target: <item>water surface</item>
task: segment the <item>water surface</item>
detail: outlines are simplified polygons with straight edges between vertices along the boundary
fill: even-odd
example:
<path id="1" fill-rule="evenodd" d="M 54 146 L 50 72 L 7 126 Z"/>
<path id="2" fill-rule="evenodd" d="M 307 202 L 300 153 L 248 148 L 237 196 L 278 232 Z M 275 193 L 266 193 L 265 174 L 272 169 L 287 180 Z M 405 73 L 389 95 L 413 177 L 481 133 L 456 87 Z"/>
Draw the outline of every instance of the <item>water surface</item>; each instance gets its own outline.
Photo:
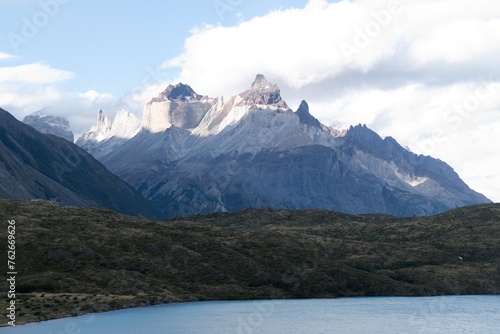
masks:
<path id="1" fill-rule="evenodd" d="M 398 334 L 405 333 L 496 334 L 500 333 L 500 296 L 447 296 L 445 297 L 395 297 L 289 300 L 203 302 L 175 304 L 138 308 L 57 320 L 0 329 L 0 333 L 27 334 L 108 334 L 112 333 L 129 334 L 135 333 L 162 334 L 220 334 L 225 333 L 308 334 L 332 333 L 339 334 Z"/>

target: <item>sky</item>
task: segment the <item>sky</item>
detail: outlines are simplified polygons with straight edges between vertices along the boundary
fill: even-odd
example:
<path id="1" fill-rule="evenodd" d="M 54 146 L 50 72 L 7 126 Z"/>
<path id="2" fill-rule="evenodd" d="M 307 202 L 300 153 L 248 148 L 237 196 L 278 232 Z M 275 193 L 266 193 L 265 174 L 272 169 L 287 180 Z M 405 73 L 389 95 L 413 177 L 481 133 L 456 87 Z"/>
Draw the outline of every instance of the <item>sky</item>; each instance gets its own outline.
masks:
<path id="1" fill-rule="evenodd" d="M 417 154 L 430 155 L 449 163 L 471 188 L 484 194 L 495 202 L 500 202 L 500 71 L 500 4 L 495 0 L 279 0 L 261 1 L 239 0 L 130 1 L 62 0 L 0 0 L 0 105 L 19 119 L 44 107 L 51 113 L 68 118 L 77 137 L 91 128 L 101 107 L 111 118 L 119 109 L 126 109 L 141 118 L 143 105 L 171 84 L 188 83 L 198 94 L 229 97 L 248 89 L 258 72 L 280 86 L 282 95 L 292 109 L 296 109 L 303 98 L 309 103 L 311 113 L 326 125 L 346 125 L 365 124 L 383 137 L 391 136 Z"/>

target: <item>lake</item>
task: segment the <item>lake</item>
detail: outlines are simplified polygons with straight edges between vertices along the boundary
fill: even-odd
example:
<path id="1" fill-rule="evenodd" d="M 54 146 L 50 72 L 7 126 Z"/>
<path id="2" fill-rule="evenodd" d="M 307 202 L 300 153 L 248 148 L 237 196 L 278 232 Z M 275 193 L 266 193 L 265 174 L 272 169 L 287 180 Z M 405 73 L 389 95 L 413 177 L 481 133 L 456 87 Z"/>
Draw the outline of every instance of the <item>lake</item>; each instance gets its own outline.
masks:
<path id="1" fill-rule="evenodd" d="M 127 334 L 131 333 L 166 334 L 246 334 L 255 333 L 290 334 L 294 333 L 307 334 L 333 333 L 338 334 L 358 334 L 362 333 L 379 334 L 424 333 L 477 334 L 500 333 L 500 296 L 445 296 L 443 297 L 387 297 L 324 299 L 204 302 L 172 304 L 130 309 L 57 320 L 0 329 L 0 333 L 25 334 L 107 334 L 114 333 Z"/>

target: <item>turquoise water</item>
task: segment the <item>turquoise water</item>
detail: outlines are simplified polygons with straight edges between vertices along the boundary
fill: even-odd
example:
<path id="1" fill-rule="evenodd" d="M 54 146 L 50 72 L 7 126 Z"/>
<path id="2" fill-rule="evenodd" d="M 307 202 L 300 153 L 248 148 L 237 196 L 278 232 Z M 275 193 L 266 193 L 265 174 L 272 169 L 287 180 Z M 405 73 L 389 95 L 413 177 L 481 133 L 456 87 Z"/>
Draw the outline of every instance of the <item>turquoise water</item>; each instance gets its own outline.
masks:
<path id="1" fill-rule="evenodd" d="M 286 300 L 203 302 L 165 305 L 131 309 L 58 320 L 0 329 L 0 333 L 27 334 L 104 334 L 114 333 L 127 334 L 131 333 L 164 334 L 224 334 L 229 333 L 242 334 L 259 333 L 274 334 L 311 333 L 360 334 L 364 333 L 377 334 L 425 333 L 478 334 L 500 333 L 500 296 L 448 296 L 444 297 L 398 297 Z"/>

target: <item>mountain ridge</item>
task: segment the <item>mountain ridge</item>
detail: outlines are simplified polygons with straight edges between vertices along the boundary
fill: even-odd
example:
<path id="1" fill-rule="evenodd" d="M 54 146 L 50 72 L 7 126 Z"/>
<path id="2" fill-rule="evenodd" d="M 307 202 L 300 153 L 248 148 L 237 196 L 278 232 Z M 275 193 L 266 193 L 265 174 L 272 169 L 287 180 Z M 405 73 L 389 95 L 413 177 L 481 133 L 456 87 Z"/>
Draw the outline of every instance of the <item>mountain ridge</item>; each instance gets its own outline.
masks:
<path id="1" fill-rule="evenodd" d="M 347 130 L 339 131 L 320 123 L 310 112 L 306 101 L 302 102 L 297 111 L 292 111 L 281 97 L 279 87 L 269 82 L 264 76 L 258 74 L 250 89 L 228 99 L 200 96 L 185 84 L 183 90 L 200 98 L 187 100 L 177 99 L 152 101 L 145 106 L 141 130 L 131 138 L 79 143 L 112 171 L 131 184 L 168 216 L 219 211 L 234 211 L 245 207 L 306 208 L 337 210 L 349 213 L 376 212 L 403 215 L 422 215 L 438 213 L 457 206 L 489 202 L 486 197 L 470 189 L 448 165 L 431 157 L 419 156 L 403 148 L 392 137 L 382 138 L 364 125 L 352 126 Z"/>

